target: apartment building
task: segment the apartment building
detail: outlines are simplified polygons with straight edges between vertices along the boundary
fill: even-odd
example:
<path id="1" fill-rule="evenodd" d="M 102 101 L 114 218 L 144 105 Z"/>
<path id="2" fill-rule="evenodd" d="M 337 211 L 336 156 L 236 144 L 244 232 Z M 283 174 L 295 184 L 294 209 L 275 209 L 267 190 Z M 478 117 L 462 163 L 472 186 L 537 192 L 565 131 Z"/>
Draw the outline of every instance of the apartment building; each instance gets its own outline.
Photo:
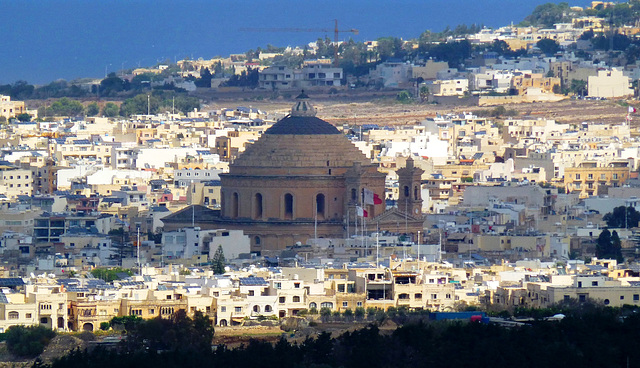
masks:
<path id="1" fill-rule="evenodd" d="M 565 167 L 563 183 L 567 193 L 579 193 L 580 198 L 585 198 L 592 195 L 598 195 L 600 190 L 607 187 L 620 187 L 629 179 L 630 169 L 626 160 L 613 161 L 605 166 L 596 161 L 583 161 L 576 167 Z"/>

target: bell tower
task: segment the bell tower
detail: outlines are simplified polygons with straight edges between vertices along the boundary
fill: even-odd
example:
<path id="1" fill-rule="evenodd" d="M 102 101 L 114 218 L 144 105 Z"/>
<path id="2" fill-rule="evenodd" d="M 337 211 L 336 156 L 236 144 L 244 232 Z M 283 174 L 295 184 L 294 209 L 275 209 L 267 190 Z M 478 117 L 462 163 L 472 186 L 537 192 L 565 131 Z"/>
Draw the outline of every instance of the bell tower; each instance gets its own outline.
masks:
<path id="1" fill-rule="evenodd" d="M 414 166 L 414 161 L 412 157 L 408 157 L 405 167 L 397 170 L 399 189 L 399 195 L 397 205 L 399 210 L 406 213 L 411 216 L 416 217 L 420 216 L 422 208 L 421 185 L 421 178 L 424 170 Z"/>

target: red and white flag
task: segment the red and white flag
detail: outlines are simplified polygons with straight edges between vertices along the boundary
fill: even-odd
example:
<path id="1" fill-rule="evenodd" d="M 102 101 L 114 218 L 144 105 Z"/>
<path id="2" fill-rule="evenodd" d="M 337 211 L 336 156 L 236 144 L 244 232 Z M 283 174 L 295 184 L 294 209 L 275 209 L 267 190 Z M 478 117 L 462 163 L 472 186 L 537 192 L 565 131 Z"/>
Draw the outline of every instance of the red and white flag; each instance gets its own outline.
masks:
<path id="1" fill-rule="evenodd" d="M 364 187 L 363 192 L 363 204 L 368 205 L 375 205 L 382 204 L 383 202 L 381 198 L 376 194 L 372 191 Z"/>
<path id="2" fill-rule="evenodd" d="M 635 113 L 637 111 L 634 107 L 630 106 L 628 108 L 628 113 Z"/>
<path id="3" fill-rule="evenodd" d="M 363 207 L 357 206 L 357 215 L 360 217 L 368 217 L 368 213 Z"/>

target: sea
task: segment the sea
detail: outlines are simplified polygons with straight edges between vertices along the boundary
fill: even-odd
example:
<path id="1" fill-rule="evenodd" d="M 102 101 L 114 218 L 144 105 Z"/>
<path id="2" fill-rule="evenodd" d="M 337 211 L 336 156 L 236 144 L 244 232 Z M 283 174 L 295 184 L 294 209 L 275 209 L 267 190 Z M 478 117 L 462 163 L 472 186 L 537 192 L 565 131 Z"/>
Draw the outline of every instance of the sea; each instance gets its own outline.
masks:
<path id="1" fill-rule="evenodd" d="M 99 78 L 111 72 L 138 67 L 152 66 L 167 60 L 172 62 L 188 57 L 194 59 L 228 55 L 268 46 L 301 46 L 321 38 L 333 38 L 334 19 L 338 20 L 340 30 L 358 29 L 357 36 L 350 32 L 339 33 L 341 41 L 351 38 L 357 41 L 374 40 L 381 37 L 392 36 L 407 39 L 416 38 L 426 30 L 438 32 L 449 26 L 474 23 L 492 27 L 518 23 L 538 5 L 548 2 L 543 0 L 274 0 L 5 0 L 0 0 L 0 85 L 22 80 L 35 84 L 44 84 L 58 79 Z M 573 6 L 587 6 L 591 1 L 580 0 L 568 3 Z"/>

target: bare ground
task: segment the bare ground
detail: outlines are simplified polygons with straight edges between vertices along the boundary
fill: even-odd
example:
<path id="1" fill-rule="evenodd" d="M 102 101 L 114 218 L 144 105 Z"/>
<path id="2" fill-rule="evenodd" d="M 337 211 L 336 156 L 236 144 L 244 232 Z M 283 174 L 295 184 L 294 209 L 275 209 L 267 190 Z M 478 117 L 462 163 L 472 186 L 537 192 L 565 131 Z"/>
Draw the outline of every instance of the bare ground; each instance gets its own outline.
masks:
<path id="1" fill-rule="evenodd" d="M 318 116 L 336 125 L 349 124 L 377 124 L 383 126 L 413 124 L 438 113 L 443 114 L 449 113 L 472 112 L 483 110 L 491 110 L 495 107 L 461 106 L 449 106 L 442 104 L 418 103 L 402 104 L 397 102 L 392 98 L 373 97 L 369 100 L 360 98 L 353 102 L 347 101 L 343 98 L 337 99 L 323 99 L 314 101 L 312 96 L 312 103 L 318 108 Z M 579 124 L 583 122 L 604 123 L 624 123 L 628 108 L 625 103 L 636 106 L 640 112 L 640 104 L 636 101 L 616 101 L 612 100 L 598 101 L 576 100 L 568 99 L 559 102 L 527 103 L 504 105 L 507 110 L 516 110 L 519 117 L 528 116 L 534 118 L 543 118 L 554 119 L 560 123 Z M 270 112 L 281 112 L 286 113 L 291 107 L 293 100 L 281 100 L 247 101 L 217 101 L 209 105 L 210 108 L 231 107 L 235 104 L 245 106 L 249 105 Z M 632 118 L 632 125 L 637 126 L 640 119 L 640 114 Z"/>

